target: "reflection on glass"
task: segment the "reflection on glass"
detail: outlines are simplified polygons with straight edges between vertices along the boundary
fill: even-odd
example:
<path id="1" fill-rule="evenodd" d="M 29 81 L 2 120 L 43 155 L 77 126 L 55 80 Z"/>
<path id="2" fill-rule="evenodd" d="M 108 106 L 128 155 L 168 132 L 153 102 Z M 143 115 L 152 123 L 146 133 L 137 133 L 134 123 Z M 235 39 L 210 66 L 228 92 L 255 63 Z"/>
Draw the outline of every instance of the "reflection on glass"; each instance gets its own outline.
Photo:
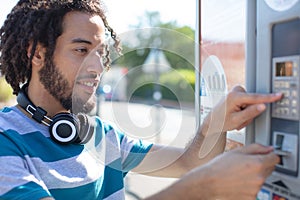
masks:
<path id="1" fill-rule="evenodd" d="M 210 87 L 212 92 L 221 86 L 217 83 L 223 82 L 223 78 L 226 82 L 226 88 L 229 92 L 235 85 L 245 85 L 245 44 L 246 22 L 246 0 L 201 0 L 201 57 L 201 73 L 203 73 L 204 69 L 205 60 L 213 55 L 219 59 L 225 73 L 224 77 L 222 76 L 219 77 L 214 74 L 207 78 L 207 83 Z M 227 137 L 228 139 L 226 149 L 231 149 L 244 144 L 245 140 L 245 136 L 244 129 L 238 131 L 236 130 L 227 132 Z M 201 102 L 200 108 L 207 108 L 209 103 L 214 101 L 216 99 L 212 98 L 209 100 Z M 208 68 L 212 71 L 213 68 Z"/>
<path id="2" fill-rule="evenodd" d="M 184 5 L 178 4 L 174 5 L 174 2 L 170 0 L 161 1 L 157 0 L 150 1 L 144 0 L 129 0 L 125 2 L 114 0 L 105 0 L 108 6 L 109 13 L 108 20 L 121 39 L 123 49 L 122 56 L 116 55 L 112 49 L 111 54 L 112 61 L 111 70 L 104 74 L 98 93 L 99 98 L 96 114 L 105 119 L 113 122 L 123 131 L 128 135 L 135 138 L 141 138 L 152 142 L 161 143 L 174 146 L 185 146 L 193 136 L 195 132 L 195 81 L 194 57 L 195 45 L 194 37 L 195 33 L 195 15 L 197 14 L 192 11 L 195 7 L 195 1 L 191 0 L 187 0 Z M 135 7 L 131 7 L 126 10 L 122 9 L 131 3 Z M 120 16 L 125 16 L 124 20 L 113 21 Z M 171 10 L 163 4 L 169 5 L 173 5 Z M 130 21 L 131 16 L 135 19 Z M 156 6 L 158 2 L 160 6 Z"/>

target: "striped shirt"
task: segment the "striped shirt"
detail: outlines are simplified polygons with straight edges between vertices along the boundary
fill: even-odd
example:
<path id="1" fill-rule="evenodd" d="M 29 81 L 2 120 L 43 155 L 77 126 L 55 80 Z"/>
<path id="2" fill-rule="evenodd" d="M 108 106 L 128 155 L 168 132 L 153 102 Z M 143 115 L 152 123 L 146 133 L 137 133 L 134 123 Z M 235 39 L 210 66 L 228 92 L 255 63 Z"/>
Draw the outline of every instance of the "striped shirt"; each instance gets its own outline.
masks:
<path id="1" fill-rule="evenodd" d="M 96 123 L 95 133 L 90 141 L 84 145 L 75 144 L 63 145 L 53 142 L 49 135 L 49 129 L 47 126 L 40 124 L 29 118 L 16 107 L 6 107 L 0 111 L 0 199 L 19 200 L 36 200 L 50 196 L 57 200 L 63 200 L 70 199 L 77 200 L 124 199 L 124 183 L 123 179 L 128 172 L 140 163 L 152 146 L 151 144 L 134 139 L 128 137 L 113 126 L 95 117 Z"/>

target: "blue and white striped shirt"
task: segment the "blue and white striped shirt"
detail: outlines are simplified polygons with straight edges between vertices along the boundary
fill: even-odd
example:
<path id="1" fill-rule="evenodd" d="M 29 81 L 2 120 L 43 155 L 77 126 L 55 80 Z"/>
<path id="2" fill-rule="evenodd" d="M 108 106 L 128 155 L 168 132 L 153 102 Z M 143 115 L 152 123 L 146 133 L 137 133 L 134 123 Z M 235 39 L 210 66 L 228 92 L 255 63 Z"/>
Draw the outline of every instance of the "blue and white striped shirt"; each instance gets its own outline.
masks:
<path id="1" fill-rule="evenodd" d="M 73 199 L 88 200 L 111 199 L 124 199 L 124 184 L 123 179 L 126 173 L 138 165 L 142 160 L 150 149 L 152 145 L 135 139 L 131 139 L 116 129 L 111 125 L 102 121 L 95 116 L 96 124 L 95 132 L 92 139 L 85 145 L 72 144 L 66 145 L 60 145 L 51 140 L 47 126 L 38 123 L 30 119 L 16 107 L 5 107 L 0 113 L 0 199 L 18 200 L 23 199 L 37 200 L 42 198 L 51 196 L 57 200 Z"/>

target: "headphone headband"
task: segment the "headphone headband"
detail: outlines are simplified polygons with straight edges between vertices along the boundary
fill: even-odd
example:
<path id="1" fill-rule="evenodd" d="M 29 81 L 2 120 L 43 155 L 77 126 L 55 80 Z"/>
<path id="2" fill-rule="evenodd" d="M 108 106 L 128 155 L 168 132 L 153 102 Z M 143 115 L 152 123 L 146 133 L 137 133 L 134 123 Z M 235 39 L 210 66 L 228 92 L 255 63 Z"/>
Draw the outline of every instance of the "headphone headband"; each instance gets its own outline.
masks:
<path id="1" fill-rule="evenodd" d="M 18 104 L 26 111 L 31 115 L 33 119 L 40 123 L 42 123 L 46 125 L 46 126 L 50 126 L 50 124 L 52 121 L 53 120 L 45 115 L 47 115 L 47 111 L 40 107 L 36 107 L 29 98 L 26 93 L 26 89 L 28 86 L 27 82 L 21 89 L 18 94 L 17 99 Z"/>

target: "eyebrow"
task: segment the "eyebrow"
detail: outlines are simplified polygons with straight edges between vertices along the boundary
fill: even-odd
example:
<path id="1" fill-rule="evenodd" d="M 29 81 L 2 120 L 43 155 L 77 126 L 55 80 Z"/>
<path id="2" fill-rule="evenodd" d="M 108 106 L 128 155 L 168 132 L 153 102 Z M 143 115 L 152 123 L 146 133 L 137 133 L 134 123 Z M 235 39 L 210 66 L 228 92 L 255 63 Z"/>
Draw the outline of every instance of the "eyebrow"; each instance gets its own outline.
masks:
<path id="1" fill-rule="evenodd" d="M 81 38 L 75 38 L 74 40 L 73 38 L 71 42 L 74 43 L 83 43 L 87 44 L 92 45 L 92 42 Z M 100 47 L 102 47 L 102 48 L 106 46 L 103 42 L 102 44 L 101 42 Z"/>
<path id="2" fill-rule="evenodd" d="M 79 38 L 75 38 L 74 40 L 73 38 L 71 42 L 74 43 L 83 43 L 91 45 L 93 43 L 89 41 L 84 39 Z"/>

